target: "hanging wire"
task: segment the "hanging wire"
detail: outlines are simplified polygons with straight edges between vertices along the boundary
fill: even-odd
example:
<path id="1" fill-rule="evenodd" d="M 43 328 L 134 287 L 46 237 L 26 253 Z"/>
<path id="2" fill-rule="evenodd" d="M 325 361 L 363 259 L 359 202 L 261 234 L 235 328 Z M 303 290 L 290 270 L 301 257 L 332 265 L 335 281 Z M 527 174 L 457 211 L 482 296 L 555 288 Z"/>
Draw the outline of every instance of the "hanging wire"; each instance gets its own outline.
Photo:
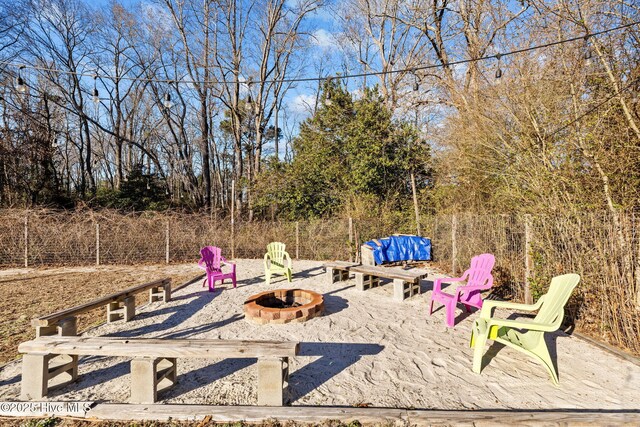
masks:
<path id="1" fill-rule="evenodd" d="M 417 74 L 414 73 L 414 80 L 413 87 L 413 91 L 416 92 L 419 90 L 419 83 Z"/>
<path id="2" fill-rule="evenodd" d="M 363 73 L 345 74 L 340 77 L 346 79 L 373 76 L 378 76 L 401 73 L 408 73 L 423 70 L 448 67 L 458 65 L 493 59 L 496 55 L 489 55 L 478 58 L 466 59 L 438 64 L 420 66 L 416 67 L 383 71 L 375 71 Z M 585 36 L 574 37 L 502 53 L 502 56 L 508 56 L 573 42 L 580 40 L 584 40 Z M 150 78 L 144 78 L 121 76 L 119 80 L 160 83 L 181 84 L 210 84 L 214 81 L 181 80 Z M 53 68 L 29 65 L 23 67 L 30 69 L 70 75 L 93 77 L 93 74 L 63 70 Z M 321 81 L 326 79 L 326 77 L 304 77 L 300 78 L 293 78 L 265 80 L 261 83 L 288 83 Z M 640 24 L 640 20 L 625 24 L 589 34 L 589 37 L 605 34 Z M 229 80 L 216 80 L 215 83 L 220 84 L 237 84 L 237 81 Z M 0 65 L 11 66 L 19 66 L 11 61 L 3 61 Z M 113 80 L 115 80 L 114 77 L 107 75 L 98 75 L 98 77 Z"/>

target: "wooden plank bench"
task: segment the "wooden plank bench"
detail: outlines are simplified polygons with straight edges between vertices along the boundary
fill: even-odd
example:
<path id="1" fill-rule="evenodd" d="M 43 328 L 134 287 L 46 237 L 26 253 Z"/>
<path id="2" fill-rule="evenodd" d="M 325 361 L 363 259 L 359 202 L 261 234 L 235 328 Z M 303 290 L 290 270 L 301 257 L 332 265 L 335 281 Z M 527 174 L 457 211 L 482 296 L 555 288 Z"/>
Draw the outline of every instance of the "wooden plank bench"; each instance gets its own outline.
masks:
<path id="1" fill-rule="evenodd" d="M 351 272 L 355 273 L 356 283 L 356 289 L 363 291 L 380 285 L 380 278 L 392 279 L 394 286 L 394 299 L 398 301 L 402 301 L 407 298 L 421 293 L 420 280 L 427 274 L 420 272 L 395 269 L 376 266 L 364 265 L 339 261 L 324 264 L 327 273 L 327 277 L 331 283 L 348 279 Z"/>
<path id="2" fill-rule="evenodd" d="M 271 406 L 283 406 L 285 383 L 288 382 L 289 366 L 288 358 L 297 355 L 299 350 L 299 342 L 216 340 L 210 339 L 166 339 L 83 337 L 49 336 L 21 343 L 18 348 L 19 353 L 24 353 L 21 390 L 21 400 L 39 400 L 46 396 L 49 390 L 76 380 L 78 375 L 78 356 L 110 356 L 131 358 L 131 403 L 152 403 L 156 401 L 158 392 L 172 387 L 176 382 L 176 358 L 258 358 L 258 405 Z"/>
<path id="3" fill-rule="evenodd" d="M 81 314 L 102 306 L 107 306 L 107 321 L 111 322 L 122 319 L 128 321 L 135 316 L 135 295 L 142 292 L 149 291 L 149 302 L 161 300 L 167 302 L 171 300 L 171 278 L 164 278 L 128 288 L 122 291 L 96 299 L 87 303 L 36 318 L 31 321 L 36 330 L 36 337 L 54 335 L 72 336 L 77 334 L 77 315 Z"/>

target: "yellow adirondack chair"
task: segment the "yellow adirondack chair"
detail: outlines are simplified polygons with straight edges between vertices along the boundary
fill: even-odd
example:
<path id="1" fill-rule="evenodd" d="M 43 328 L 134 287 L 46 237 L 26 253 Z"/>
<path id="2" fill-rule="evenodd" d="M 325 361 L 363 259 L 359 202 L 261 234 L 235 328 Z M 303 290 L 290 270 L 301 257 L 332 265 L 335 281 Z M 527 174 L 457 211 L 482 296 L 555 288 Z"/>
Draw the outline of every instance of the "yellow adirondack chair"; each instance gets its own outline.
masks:
<path id="1" fill-rule="evenodd" d="M 267 252 L 264 257 L 265 277 L 266 285 L 270 284 L 270 279 L 272 274 L 279 273 L 284 274 L 290 283 L 292 280 L 292 267 L 290 255 L 285 250 L 286 247 L 284 243 L 278 242 L 272 242 L 267 245 Z M 285 259 L 286 261 L 286 267 L 285 264 Z"/>
<path id="2" fill-rule="evenodd" d="M 470 346 L 474 347 L 473 372 L 481 373 L 483 352 L 487 338 L 491 339 L 516 349 L 532 357 L 541 363 L 548 371 L 554 384 L 558 385 L 558 375 L 551 358 L 544 337 L 544 333 L 556 331 L 561 325 L 564 315 L 564 308 L 573 290 L 580 281 L 580 276 L 574 273 L 553 277 L 548 292 L 539 298 L 535 304 L 529 305 L 489 300 L 485 300 L 479 318 L 475 320 L 472 330 Z M 503 308 L 527 311 L 539 311 L 532 321 L 505 320 L 493 318 L 493 308 Z M 522 330 L 527 332 L 518 332 Z"/>

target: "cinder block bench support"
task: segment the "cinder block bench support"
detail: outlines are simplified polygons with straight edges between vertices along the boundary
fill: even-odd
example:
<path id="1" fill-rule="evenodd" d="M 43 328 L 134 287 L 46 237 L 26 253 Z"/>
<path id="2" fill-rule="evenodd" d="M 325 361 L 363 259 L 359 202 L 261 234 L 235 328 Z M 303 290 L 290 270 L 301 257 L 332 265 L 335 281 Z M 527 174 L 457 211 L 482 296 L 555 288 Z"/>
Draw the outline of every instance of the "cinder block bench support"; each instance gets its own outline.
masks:
<path id="1" fill-rule="evenodd" d="M 135 296 L 132 295 L 126 298 L 122 301 L 118 301 L 110 302 L 107 306 L 107 322 L 109 323 L 124 319 L 124 321 L 128 321 L 132 319 L 135 315 Z"/>
<path id="2" fill-rule="evenodd" d="M 49 390 L 68 384 L 76 380 L 78 375 L 78 357 L 74 355 L 31 354 L 24 354 L 23 359 L 22 384 L 21 395 L 21 400 L 37 400 L 41 399 L 47 395 Z M 50 380 L 53 380 L 53 384 L 49 384 Z"/>
<path id="3" fill-rule="evenodd" d="M 331 267 L 326 267 L 326 273 L 328 282 L 332 284 L 341 281 L 345 281 L 349 279 L 349 271 Z"/>
<path id="4" fill-rule="evenodd" d="M 176 370 L 176 358 L 136 358 L 131 361 L 131 395 L 130 399 L 131 403 L 153 403 L 157 401 L 157 394 L 174 386 L 176 382 L 177 373 Z"/>
<path id="5" fill-rule="evenodd" d="M 59 335 L 62 336 L 77 336 L 77 319 L 74 315 L 63 319 L 51 325 L 47 326 L 36 326 L 36 338 L 43 336 Z"/>
<path id="6" fill-rule="evenodd" d="M 421 294 L 420 282 L 408 282 L 401 279 L 394 279 L 394 300 L 401 302 L 405 299 L 410 297 L 416 294 Z"/>
<path id="7" fill-rule="evenodd" d="M 171 287 L 170 283 L 159 286 L 153 287 L 149 289 L 149 302 L 162 301 L 166 302 L 170 301 L 171 297 Z"/>
<path id="8" fill-rule="evenodd" d="M 288 385 L 288 376 L 289 368 L 288 358 L 258 358 L 258 406 L 283 406 L 285 403 L 285 398 L 284 391 L 286 382 Z"/>
<path id="9" fill-rule="evenodd" d="M 356 289 L 362 291 L 379 286 L 380 284 L 380 279 L 376 276 L 370 275 L 363 273 L 357 272 L 355 273 L 356 283 Z"/>

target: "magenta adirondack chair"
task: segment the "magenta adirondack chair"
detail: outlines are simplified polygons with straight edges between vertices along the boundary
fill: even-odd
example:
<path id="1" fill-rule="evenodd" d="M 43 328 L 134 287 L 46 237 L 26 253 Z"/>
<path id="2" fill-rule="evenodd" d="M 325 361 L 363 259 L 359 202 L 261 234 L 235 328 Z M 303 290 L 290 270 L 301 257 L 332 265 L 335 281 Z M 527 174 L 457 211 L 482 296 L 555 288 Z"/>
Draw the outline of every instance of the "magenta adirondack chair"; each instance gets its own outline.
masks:
<path id="1" fill-rule="evenodd" d="M 200 249 L 201 258 L 198 263 L 198 266 L 206 271 L 206 278 L 203 284 L 208 283 L 209 289 L 211 292 L 215 291 L 215 284 L 216 280 L 221 280 L 221 284 L 224 284 L 224 279 L 231 278 L 234 288 L 236 288 L 236 264 L 227 262 L 227 261 L 221 254 L 221 249 L 213 246 L 208 246 Z M 231 272 L 224 273 L 221 268 L 225 265 L 231 266 Z"/>
<path id="2" fill-rule="evenodd" d="M 437 301 L 445 306 L 446 312 L 446 322 L 449 327 L 453 327 L 455 319 L 455 310 L 458 302 L 463 303 L 468 313 L 471 306 L 478 308 L 482 307 L 482 300 L 481 291 L 491 288 L 493 284 L 493 279 L 491 271 L 495 263 L 495 257 L 491 254 L 486 253 L 472 258 L 470 268 L 463 273 L 462 277 L 456 278 L 438 278 L 434 280 L 434 285 L 431 297 L 430 310 L 429 314 L 432 315 L 434 301 Z M 453 295 L 446 293 L 441 290 L 441 286 L 442 282 L 458 282 L 467 280 L 467 284 L 457 287 Z"/>

